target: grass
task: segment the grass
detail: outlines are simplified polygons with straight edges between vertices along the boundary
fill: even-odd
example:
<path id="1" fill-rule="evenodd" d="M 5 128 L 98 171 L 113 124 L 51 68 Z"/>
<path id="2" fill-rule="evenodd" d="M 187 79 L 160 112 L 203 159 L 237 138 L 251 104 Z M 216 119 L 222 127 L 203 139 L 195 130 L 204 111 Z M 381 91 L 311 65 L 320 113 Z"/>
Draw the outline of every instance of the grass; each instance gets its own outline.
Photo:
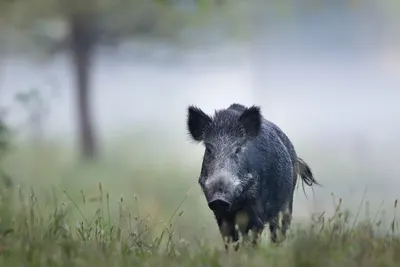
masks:
<path id="1" fill-rule="evenodd" d="M 237 252 L 225 252 L 214 219 L 206 206 L 196 180 L 199 162 L 190 163 L 180 156 L 172 160 L 173 156 L 144 148 L 134 153 L 124 153 L 118 148 L 107 148 L 107 155 L 96 164 L 86 165 L 76 163 L 65 149 L 53 144 L 44 144 L 40 147 L 16 146 L 1 165 L 13 179 L 14 185 L 8 188 L 2 186 L 0 206 L 0 266 L 153 266 L 283 266 L 400 266 L 400 240 L 398 236 L 397 201 L 391 203 L 389 211 L 383 216 L 381 207 L 371 214 L 363 216 L 364 210 L 369 209 L 365 196 L 353 206 L 359 206 L 351 212 L 346 209 L 342 200 L 333 198 L 335 208 L 332 212 L 312 214 L 305 223 L 295 219 L 288 240 L 279 246 L 271 245 L 268 241 L 268 232 L 264 232 L 261 246 L 256 249 L 243 248 Z M 147 156 L 159 164 L 133 160 L 138 155 L 142 155 L 147 150 Z M 161 164 L 161 158 L 170 158 L 165 164 Z"/>
<path id="2" fill-rule="evenodd" d="M 379 228 L 379 222 L 360 222 L 356 224 L 349 220 L 347 215 L 339 210 L 329 219 L 319 215 L 308 227 L 299 228 L 292 232 L 286 242 L 280 246 L 272 246 L 265 241 L 260 248 L 252 250 L 245 247 L 238 252 L 225 253 L 221 248 L 212 248 L 205 242 L 199 243 L 194 247 L 187 241 L 177 238 L 173 224 L 174 218 L 181 216 L 179 207 L 160 232 L 156 234 L 148 218 L 136 216 L 124 208 L 124 200 L 120 199 L 118 219 L 114 222 L 111 218 L 109 199 L 100 186 L 98 209 L 84 215 L 75 202 L 68 197 L 62 202 L 54 201 L 54 210 L 48 214 L 43 214 L 37 200 L 38 196 L 32 190 L 26 199 L 23 192 L 19 193 L 21 205 L 15 213 L 11 227 L 3 230 L 1 240 L 1 251 L 0 262 L 2 266 L 241 266 L 245 265 L 257 266 L 330 266 L 397 266 L 400 262 L 400 240 L 396 235 L 398 226 L 394 220 L 392 230 L 381 235 L 376 233 Z M 75 224 L 69 222 L 70 208 L 77 209 L 81 216 Z M 103 205 L 102 199 L 107 204 Z"/>

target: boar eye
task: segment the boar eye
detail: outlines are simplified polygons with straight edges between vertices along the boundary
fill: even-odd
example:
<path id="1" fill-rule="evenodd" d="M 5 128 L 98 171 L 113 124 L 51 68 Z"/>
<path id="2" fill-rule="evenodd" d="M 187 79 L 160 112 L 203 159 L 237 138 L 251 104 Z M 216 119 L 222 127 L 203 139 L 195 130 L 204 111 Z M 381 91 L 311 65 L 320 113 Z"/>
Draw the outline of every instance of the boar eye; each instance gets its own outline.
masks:
<path id="1" fill-rule="evenodd" d="M 206 153 L 210 155 L 212 154 L 212 150 L 208 145 L 206 148 Z"/>
<path id="2" fill-rule="evenodd" d="M 241 147 L 237 147 L 235 151 L 235 154 L 239 154 L 242 150 L 242 148 Z"/>

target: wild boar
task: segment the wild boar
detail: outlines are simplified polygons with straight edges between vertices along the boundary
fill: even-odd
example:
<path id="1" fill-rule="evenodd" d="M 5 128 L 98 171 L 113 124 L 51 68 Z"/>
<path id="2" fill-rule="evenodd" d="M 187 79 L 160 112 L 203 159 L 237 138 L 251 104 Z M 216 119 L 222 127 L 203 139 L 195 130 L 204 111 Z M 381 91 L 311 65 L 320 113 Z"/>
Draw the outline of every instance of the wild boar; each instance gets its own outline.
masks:
<path id="1" fill-rule="evenodd" d="M 216 110 L 213 117 L 209 116 L 196 106 L 189 106 L 187 112 L 187 128 L 192 139 L 197 142 L 202 142 L 205 147 L 199 182 L 209 207 L 213 212 L 225 243 L 225 249 L 229 243 L 239 241 L 239 230 L 246 239 L 250 230 L 254 233 L 251 244 L 256 245 L 265 226 L 268 222 L 272 243 L 278 242 L 278 229 L 283 240 L 291 223 L 293 204 L 293 196 L 298 176 L 309 186 L 315 184 L 320 185 L 315 179 L 311 170 L 307 163 L 297 156 L 294 146 L 286 135 L 278 126 L 264 118 L 258 106 L 246 107 L 240 104 L 234 103 L 226 109 Z M 278 216 L 282 211 L 282 227 L 278 228 Z"/>

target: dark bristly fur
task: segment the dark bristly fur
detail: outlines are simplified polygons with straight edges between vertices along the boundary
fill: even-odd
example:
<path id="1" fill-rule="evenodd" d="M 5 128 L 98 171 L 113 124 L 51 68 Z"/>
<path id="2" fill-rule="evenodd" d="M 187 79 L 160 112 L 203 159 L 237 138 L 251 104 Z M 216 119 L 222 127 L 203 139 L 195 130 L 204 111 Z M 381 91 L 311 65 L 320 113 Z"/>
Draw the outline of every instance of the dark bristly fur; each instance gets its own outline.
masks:
<path id="1" fill-rule="evenodd" d="M 291 222 L 294 189 L 299 175 L 304 187 L 304 183 L 311 187 L 313 184 L 320 185 L 315 179 L 309 165 L 302 159 L 298 157 L 292 143 L 286 135 L 278 126 L 264 118 L 261 114 L 260 108 L 256 106 L 246 107 L 235 102 L 226 109 L 216 110 L 213 117 L 208 116 L 199 108 L 191 105 L 188 109 L 187 126 L 192 139 L 198 142 L 203 142 L 205 150 L 199 181 L 209 206 L 213 212 L 223 237 L 233 241 L 238 241 L 238 232 L 235 228 L 235 224 L 239 227 L 239 231 L 246 237 L 251 229 L 256 236 L 252 238 L 255 245 L 266 224 L 268 222 L 272 242 L 278 242 L 278 229 L 284 239 Z M 279 229 L 278 216 L 282 211 L 282 229 Z"/>

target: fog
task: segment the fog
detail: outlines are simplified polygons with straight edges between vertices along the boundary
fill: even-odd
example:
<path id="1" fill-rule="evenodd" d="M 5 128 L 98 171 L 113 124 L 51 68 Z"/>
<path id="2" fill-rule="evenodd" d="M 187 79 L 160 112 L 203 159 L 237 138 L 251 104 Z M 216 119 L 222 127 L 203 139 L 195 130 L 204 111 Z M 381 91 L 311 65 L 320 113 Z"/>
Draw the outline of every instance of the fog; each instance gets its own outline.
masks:
<path id="1" fill-rule="evenodd" d="M 264 116 L 281 127 L 293 141 L 300 155 L 313 167 L 324 188 L 315 190 L 321 201 L 314 205 L 329 206 L 331 201 L 329 193 L 336 190 L 346 197 L 358 202 L 367 185 L 373 197 L 393 199 L 398 196 L 400 166 L 396 160 L 400 157 L 398 138 L 400 131 L 400 50 L 398 29 L 371 9 L 354 12 L 333 10 L 314 15 L 307 14 L 287 22 L 278 21 L 267 29 L 259 25 L 256 37 L 249 43 L 224 42 L 212 45 L 184 49 L 167 43 L 152 44 L 136 40 L 111 48 L 102 47 L 97 52 L 96 61 L 93 77 L 93 111 L 96 128 L 104 139 L 109 135 L 127 133 L 146 123 L 148 129 L 160 133 L 157 143 L 164 143 L 163 148 L 180 151 L 191 157 L 182 158 L 182 164 L 192 161 L 199 165 L 202 155 L 202 147 L 189 142 L 185 122 L 187 105 L 195 104 L 210 114 L 216 109 L 223 108 L 234 102 L 250 105 L 260 105 Z M 34 87 L 40 88 L 49 100 L 50 112 L 44 123 L 44 133 L 47 137 L 68 139 L 75 138 L 77 132 L 75 120 L 74 86 L 67 54 L 59 54 L 52 58 L 41 62 L 29 60 L 21 56 L 8 56 L 1 61 L 0 92 L 0 106 L 10 107 L 7 118 L 10 124 L 20 126 L 25 116 L 23 109 L 13 104 L 13 97 L 16 92 Z M 197 38 L 207 38 L 206 33 L 201 33 Z M 378 205 L 382 199 L 374 198 Z M 156 140 L 146 140 L 153 145 Z"/>

